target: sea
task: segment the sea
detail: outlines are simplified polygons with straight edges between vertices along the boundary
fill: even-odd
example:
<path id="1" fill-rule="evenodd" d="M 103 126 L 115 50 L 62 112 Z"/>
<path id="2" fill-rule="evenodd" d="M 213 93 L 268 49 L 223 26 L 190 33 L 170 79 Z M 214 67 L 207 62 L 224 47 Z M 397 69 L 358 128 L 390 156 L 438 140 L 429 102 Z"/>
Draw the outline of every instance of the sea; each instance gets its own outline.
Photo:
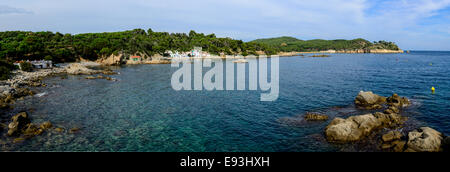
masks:
<path id="1" fill-rule="evenodd" d="M 328 57 L 311 58 L 309 53 L 302 56 L 279 57 L 278 98 L 273 101 L 261 101 L 261 94 L 269 92 L 261 89 L 227 90 L 177 90 L 173 88 L 172 77 L 180 69 L 169 64 L 109 66 L 119 74 L 110 76 L 116 78 L 117 82 L 100 79 L 90 81 L 83 76 L 54 76 L 43 79 L 47 87 L 33 88 L 38 94 L 16 102 L 13 110 L 6 112 L 1 117 L 3 123 L 7 123 L 12 115 L 25 110 L 30 116 L 33 123 L 51 122 L 55 128 L 64 128 L 63 132 L 49 130 L 38 136 L 18 142 L 6 136 L 6 129 L 0 132 L 0 151 L 64 151 L 163 152 L 325 152 L 348 151 L 382 151 L 377 145 L 380 139 L 379 134 L 359 143 L 328 143 L 324 135 L 325 127 L 336 117 L 345 118 L 349 116 L 372 113 L 354 108 L 354 99 L 361 90 L 368 91 L 387 97 L 395 93 L 411 100 L 412 105 L 402 111 L 402 115 L 408 118 L 401 131 L 405 133 L 423 126 L 428 126 L 446 135 L 450 135 L 450 52 L 428 51 L 413 51 L 403 54 L 332 54 Z M 310 122 L 304 120 L 303 115 L 307 112 L 315 112 L 328 115 L 330 119 L 326 121 Z M 250 71 L 247 62 L 245 70 L 248 75 Z M 240 65 L 224 61 L 225 65 Z M 208 72 L 209 67 L 203 67 L 203 73 Z M 430 91 L 433 86 L 436 92 Z"/>

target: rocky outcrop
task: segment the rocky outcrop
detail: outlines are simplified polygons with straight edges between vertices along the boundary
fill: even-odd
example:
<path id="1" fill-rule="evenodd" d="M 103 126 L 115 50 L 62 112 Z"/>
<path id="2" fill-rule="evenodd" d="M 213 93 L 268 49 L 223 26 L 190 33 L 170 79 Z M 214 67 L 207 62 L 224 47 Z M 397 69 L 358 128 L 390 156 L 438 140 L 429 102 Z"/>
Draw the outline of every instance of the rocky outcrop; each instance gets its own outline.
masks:
<path id="1" fill-rule="evenodd" d="M 409 131 L 407 145 L 408 147 L 406 151 L 409 152 L 436 152 L 441 151 L 441 145 L 443 138 L 441 133 L 431 128 L 427 127 L 421 127 L 420 129 L 410 132 Z"/>
<path id="2" fill-rule="evenodd" d="M 403 104 L 395 104 L 393 100 L 397 100 L 399 96 L 395 94 L 389 98 L 391 105 L 383 112 L 376 112 L 372 114 L 368 114 L 355 116 L 352 116 L 346 119 L 339 118 L 335 118 L 325 129 L 325 135 L 329 141 L 340 142 L 348 142 L 357 141 L 366 136 L 371 134 L 374 130 L 382 128 L 393 128 L 398 126 L 404 122 L 405 118 L 398 114 L 400 112 L 399 108 L 406 107 L 402 105 L 408 100 L 405 98 L 400 98 L 400 102 Z M 367 109 L 374 109 L 383 108 L 383 105 L 387 102 L 386 98 L 372 93 L 373 92 L 365 92 L 361 91 L 355 99 L 355 103 L 357 107 Z M 385 139 L 392 141 L 392 139 L 386 138 L 391 135 L 387 135 Z M 397 135 L 393 135 L 393 137 Z"/>
<path id="3" fill-rule="evenodd" d="M 375 109 L 379 109 L 383 108 L 384 105 L 388 105 L 390 107 L 387 109 L 388 113 L 398 113 L 399 109 L 402 108 L 409 106 L 411 104 L 409 100 L 407 98 L 398 96 L 397 94 L 393 94 L 392 96 L 387 98 L 382 96 L 377 95 L 370 91 L 364 92 L 365 91 L 360 91 L 358 95 L 356 97 L 354 102 L 355 102 L 356 107 L 363 109 L 369 109 L 367 110 Z"/>
<path id="4" fill-rule="evenodd" d="M 386 102 L 386 98 L 382 96 L 377 95 L 370 91 L 365 92 L 361 90 L 355 99 L 355 104 L 358 108 L 369 109 L 379 109 L 383 107 L 382 105 Z"/>
<path id="5" fill-rule="evenodd" d="M 387 104 L 392 107 L 392 106 L 398 108 L 403 108 L 409 106 L 411 104 L 409 100 L 407 98 L 398 96 L 397 94 L 393 94 L 392 96 L 387 98 Z"/>
<path id="6" fill-rule="evenodd" d="M 315 113 L 307 112 L 304 117 L 305 120 L 310 121 L 323 121 L 328 120 L 329 117 L 326 115 Z"/>

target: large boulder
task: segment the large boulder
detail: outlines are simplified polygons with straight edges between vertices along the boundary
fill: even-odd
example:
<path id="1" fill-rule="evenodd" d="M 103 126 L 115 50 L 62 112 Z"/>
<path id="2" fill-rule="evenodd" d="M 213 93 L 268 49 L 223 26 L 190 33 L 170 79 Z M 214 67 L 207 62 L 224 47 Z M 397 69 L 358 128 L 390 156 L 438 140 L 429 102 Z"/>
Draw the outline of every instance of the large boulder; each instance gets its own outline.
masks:
<path id="1" fill-rule="evenodd" d="M 346 142 L 356 141 L 361 139 L 363 137 L 370 134 L 373 130 L 381 126 L 382 123 L 374 116 L 371 114 L 364 114 L 366 115 L 353 116 L 346 119 L 336 118 L 326 127 L 325 132 L 326 137 L 329 141 Z"/>
<path id="2" fill-rule="evenodd" d="M 353 121 L 340 118 L 336 118 L 326 127 L 325 132 L 325 134 L 328 140 L 331 141 L 337 141 L 342 142 L 355 141 L 359 140 L 362 136 L 362 132 L 358 129 L 358 125 Z"/>
<path id="3" fill-rule="evenodd" d="M 386 102 L 386 98 L 382 96 L 377 95 L 370 91 L 365 92 L 361 90 L 355 99 L 355 104 L 358 108 L 369 109 L 380 109 L 384 106 L 381 106 Z"/>
<path id="4" fill-rule="evenodd" d="M 419 130 L 415 130 L 411 132 L 409 132 L 408 136 L 408 140 L 407 144 L 408 148 L 406 151 L 411 152 L 436 152 L 441 151 L 441 145 L 443 138 L 441 133 L 431 128 L 427 127 L 421 127 Z"/>
<path id="5" fill-rule="evenodd" d="M 26 112 L 22 112 L 12 117 L 12 121 L 8 126 L 9 129 L 7 134 L 10 136 L 16 135 L 20 134 L 23 129 L 27 127 L 27 125 L 31 122 L 29 118 L 27 113 Z"/>

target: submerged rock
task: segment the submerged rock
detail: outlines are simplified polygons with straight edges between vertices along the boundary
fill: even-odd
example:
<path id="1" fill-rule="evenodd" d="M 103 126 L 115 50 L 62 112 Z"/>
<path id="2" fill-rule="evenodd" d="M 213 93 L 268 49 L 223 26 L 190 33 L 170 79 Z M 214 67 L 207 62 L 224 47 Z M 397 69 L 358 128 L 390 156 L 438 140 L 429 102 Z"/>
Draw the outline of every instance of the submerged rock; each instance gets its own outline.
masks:
<path id="1" fill-rule="evenodd" d="M 441 133 L 431 128 L 427 127 L 422 127 L 418 130 L 415 130 L 411 132 L 409 132 L 407 145 L 408 147 L 407 152 L 436 152 L 441 151 L 442 135 Z"/>
<path id="2" fill-rule="evenodd" d="M 63 132 L 64 132 L 64 128 L 63 128 L 57 127 L 59 128 L 55 128 L 55 131 L 60 133 Z"/>
<path id="3" fill-rule="evenodd" d="M 7 134 L 9 135 L 7 136 L 11 136 L 20 134 L 23 129 L 31 122 L 29 118 L 27 113 L 26 112 L 22 112 L 12 117 L 12 121 L 8 126 L 9 129 Z"/>
<path id="4" fill-rule="evenodd" d="M 89 76 L 85 78 L 88 79 L 105 79 L 111 81 L 117 81 L 117 79 L 105 76 L 99 75 L 97 76 Z"/>
<path id="5" fill-rule="evenodd" d="M 52 123 L 49 121 L 47 121 L 43 123 L 40 125 L 40 128 L 44 130 L 52 128 Z"/>
<path id="6" fill-rule="evenodd" d="M 380 109 L 384 106 L 381 105 L 384 104 L 386 102 L 386 98 L 382 96 L 377 95 L 370 91 L 365 92 L 361 90 L 355 99 L 355 103 L 356 107 L 366 109 Z"/>
<path id="7" fill-rule="evenodd" d="M 39 135 L 43 133 L 43 130 L 37 127 L 35 124 L 29 123 L 25 128 L 25 130 L 23 132 L 24 136 L 28 138 L 31 137 L 35 137 L 33 136 Z"/>
<path id="8" fill-rule="evenodd" d="M 326 115 L 315 113 L 307 112 L 304 117 L 306 119 L 304 120 L 311 121 L 321 121 L 328 120 L 329 117 Z"/>

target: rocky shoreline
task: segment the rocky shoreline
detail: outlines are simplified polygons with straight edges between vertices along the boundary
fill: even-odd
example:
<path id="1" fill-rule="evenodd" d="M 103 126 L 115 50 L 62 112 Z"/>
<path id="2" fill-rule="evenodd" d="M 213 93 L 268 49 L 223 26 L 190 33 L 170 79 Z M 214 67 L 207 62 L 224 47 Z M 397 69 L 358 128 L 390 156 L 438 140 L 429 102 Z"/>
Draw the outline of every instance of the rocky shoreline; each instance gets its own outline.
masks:
<path id="1" fill-rule="evenodd" d="M 322 144 L 327 144 L 338 149 L 343 152 L 357 152 L 361 151 L 378 152 L 450 152 L 450 137 L 445 135 L 434 129 L 423 125 L 420 121 L 415 120 L 409 113 L 414 112 L 409 108 L 414 108 L 413 104 L 408 98 L 398 96 L 396 93 L 389 97 L 380 96 L 369 91 L 361 91 L 355 98 L 353 104 L 346 106 L 315 110 L 291 117 L 283 117 L 276 120 L 285 127 L 317 128 L 323 132 L 310 135 L 318 142 Z"/>
<path id="2" fill-rule="evenodd" d="M 352 116 L 345 119 L 337 117 L 332 120 L 325 129 L 325 136 L 328 141 L 334 143 L 350 143 L 367 139 L 368 136 L 387 130 L 379 139 L 383 141 L 378 146 L 382 151 L 403 152 L 433 152 L 448 151 L 444 148 L 448 146 L 448 142 L 443 141 L 449 139 L 441 133 L 429 127 L 421 127 L 408 133 L 407 135 L 403 135 L 400 131 L 404 126 L 403 125 L 407 118 L 401 115 L 400 112 L 411 104 L 407 98 L 398 96 L 397 94 L 394 94 L 390 97 L 385 97 L 377 95 L 369 91 L 367 92 L 361 91 L 355 99 L 355 105 L 357 108 L 374 110 L 383 110 L 377 112 Z"/>
<path id="3" fill-rule="evenodd" d="M 100 64 L 89 62 L 83 62 L 81 63 L 72 63 L 62 67 L 57 67 L 50 69 L 41 69 L 31 72 L 26 72 L 18 70 L 14 71 L 12 78 L 2 82 L 0 85 L 0 110 L 7 111 L 11 109 L 16 100 L 21 100 L 27 96 L 31 96 L 35 94 L 30 88 L 37 87 L 45 87 L 48 86 L 40 81 L 45 77 L 64 74 L 73 75 L 97 75 L 96 77 L 92 76 L 87 76 L 86 79 L 104 79 L 112 81 L 117 81 L 117 79 L 103 75 L 112 75 L 119 74 L 109 69 L 99 70 L 90 69 L 89 67 L 96 66 Z M 0 132 L 5 134 L 8 137 L 12 138 L 12 143 L 18 143 L 30 138 L 40 135 L 46 131 L 52 129 L 53 132 L 57 133 L 61 133 L 65 130 L 61 127 L 53 127 L 53 124 L 49 121 L 44 122 L 41 124 L 36 124 L 32 122 L 30 115 L 26 112 L 20 112 L 10 118 L 8 123 L 0 123 Z M 74 133 L 78 131 L 78 128 L 71 128 L 68 133 Z"/>

